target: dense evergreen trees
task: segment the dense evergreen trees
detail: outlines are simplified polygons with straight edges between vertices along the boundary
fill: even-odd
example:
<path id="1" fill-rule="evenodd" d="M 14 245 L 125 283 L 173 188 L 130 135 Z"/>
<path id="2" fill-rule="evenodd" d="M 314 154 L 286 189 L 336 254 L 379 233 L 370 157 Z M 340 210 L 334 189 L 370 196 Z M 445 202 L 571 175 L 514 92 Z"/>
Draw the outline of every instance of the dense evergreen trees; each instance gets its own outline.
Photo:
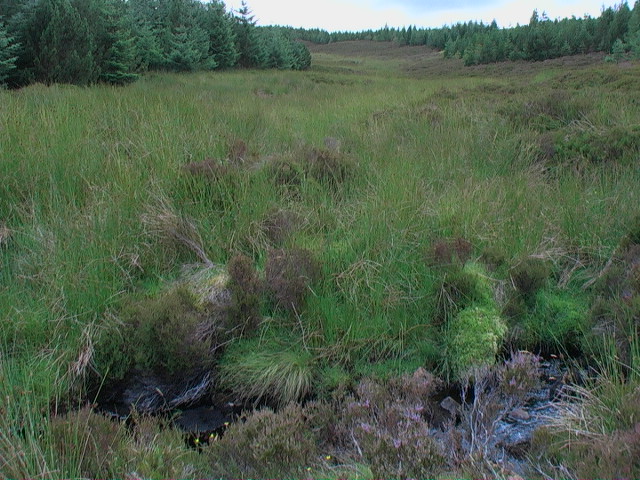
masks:
<path id="1" fill-rule="evenodd" d="M 309 68 L 310 56 L 306 47 L 294 40 L 289 31 L 282 29 L 257 27 L 249 9 L 245 4 L 234 16 L 220 0 L 204 2 L 193 0 L 0 0 L 0 13 L 7 22 L 0 24 L 0 83 L 18 87 L 34 82 L 54 83 L 59 82 L 83 85 L 99 82 L 124 84 L 135 80 L 139 74 L 148 70 L 187 71 L 220 69 L 238 66 L 256 68 Z"/>
<path id="2" fill-rule="evenodd" d="M 6 79 L 12 72 L 16 68 L 15 63 L 17 59 L 17 51 L 19 46 L 15 43 L 13 37 L 9 36 L 3 23 L 0 21 L 0 88 L 4 85 Z"/>

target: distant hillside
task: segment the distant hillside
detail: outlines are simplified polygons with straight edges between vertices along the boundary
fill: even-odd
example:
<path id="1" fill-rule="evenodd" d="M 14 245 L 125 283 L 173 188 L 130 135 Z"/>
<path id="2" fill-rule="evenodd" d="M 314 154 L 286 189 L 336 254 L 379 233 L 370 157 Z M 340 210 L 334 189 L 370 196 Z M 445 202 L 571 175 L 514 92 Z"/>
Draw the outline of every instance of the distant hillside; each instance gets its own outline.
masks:
<path id="1" fill-rule="evenodd" d="M 436 28 L 420 28 L 414 26 L 363 31 L 330 33 L 323 30 L 290 29 L 295 37 L 315 43 L 324 44 L 357 40 L 391 42 L 401 45 L 421 45 L 444 51 L 445 58 L 460 58 L 468 66 L 510 60 L 538 61 L 566 56 L 602 52 L 611 54 L 610 60 L 617 61 L 640 58 L 640 1 L 636 1 L 632 10 L 625 1 L 619 5 L 605 9 L 597 19 L 589 17 L 552 20 L 535 9 L 528 24 L 509 28 L 499 28 L 495 21 L 490 24 L 470 22 Z"/>

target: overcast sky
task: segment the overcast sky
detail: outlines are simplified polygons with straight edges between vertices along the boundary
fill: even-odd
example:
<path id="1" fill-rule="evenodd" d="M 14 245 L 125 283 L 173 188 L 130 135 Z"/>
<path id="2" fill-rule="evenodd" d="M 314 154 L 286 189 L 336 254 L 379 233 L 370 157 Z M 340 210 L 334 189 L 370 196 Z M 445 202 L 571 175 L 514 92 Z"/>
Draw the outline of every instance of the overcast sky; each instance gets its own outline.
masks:
<path id="1" fill-rule="evenodd" d="M 612 6 L 622 1 L 598 0 L 386 0 L 246 0 L 259 25 L 283 25 L 308 28 L 321 28 L 329 31 L 378 29 L 385 26 L 398 27 L 413 25 L 420 27 L 439 27 L 472 20 L 488 23 L 495 19 L 500 27 L 505 27 L 528 23 L 534 8 L 541 14 L 544 10 L 551 19 L 575 16 L 581 17 L 587 14 L 593 17 L 599 16 L 603 6 Z M 229 9 L 239 9 L 241 0 L 229 0 L 224 2 Z M 630 0 L 629 5 L 633 8 L 634 1 Z"/>

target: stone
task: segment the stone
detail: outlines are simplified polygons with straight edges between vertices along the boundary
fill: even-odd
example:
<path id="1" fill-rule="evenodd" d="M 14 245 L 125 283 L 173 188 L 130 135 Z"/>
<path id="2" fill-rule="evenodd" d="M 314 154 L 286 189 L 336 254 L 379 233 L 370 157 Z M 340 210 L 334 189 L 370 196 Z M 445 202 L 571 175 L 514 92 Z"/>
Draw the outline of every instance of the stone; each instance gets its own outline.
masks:
<path id="1" fill-rule="evenodd" d="M 440 406 L 445 410 L 449 412 L 452 416 L 456 416 L 460 412 L 461 406 L 458 402 L 449 396 L 440 402 Z"/>
<path id="2" fill-rule="evenodd" d="M 531 415 L 525 410 L 521 408 L 519 408 L 512 410 L 508 415 L 508 419 L 515 421 L 526 421 L 530 419 Z"/>

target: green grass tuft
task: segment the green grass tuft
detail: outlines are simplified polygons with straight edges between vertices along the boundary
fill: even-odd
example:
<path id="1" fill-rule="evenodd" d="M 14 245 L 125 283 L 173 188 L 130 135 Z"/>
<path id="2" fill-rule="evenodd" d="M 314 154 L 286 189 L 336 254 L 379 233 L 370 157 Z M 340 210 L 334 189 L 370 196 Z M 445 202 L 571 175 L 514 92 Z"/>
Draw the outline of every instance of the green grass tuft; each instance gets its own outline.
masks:
<path id="1" fill-rule="evenodd" d="M 252 401 L 256 403 L 265 400 L 281 406 L 302 399 L 312 393 L 317 374 L 315 361 L 313 355 L 298 346 L 292 345 L 279 345 L 272 342 L 261 342 L 257 339 L 250 341 L 241 341 L 229 348 L 225 353 L 219 365 L 219 384 L 221 388 L 230 390 L 236 398 L 246 401 Z"/>

